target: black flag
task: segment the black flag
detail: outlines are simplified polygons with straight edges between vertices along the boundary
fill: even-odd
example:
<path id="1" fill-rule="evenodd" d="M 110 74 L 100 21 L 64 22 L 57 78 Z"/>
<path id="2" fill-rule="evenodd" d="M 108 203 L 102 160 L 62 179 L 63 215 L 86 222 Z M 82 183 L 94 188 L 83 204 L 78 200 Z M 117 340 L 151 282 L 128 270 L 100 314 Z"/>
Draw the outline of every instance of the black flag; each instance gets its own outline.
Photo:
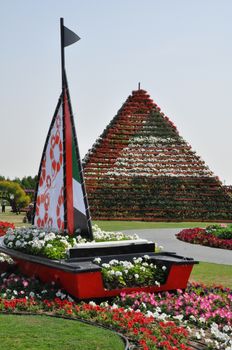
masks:
<path id="1" fill-rule="evenodd" d="M 63 28 L 64 32 L 64 47 L 68 47 L 67 46 L 71 45 L 81 39 L 80 38 L 80 37 L 72 31 L 71 30 L 64 26 Z"/>

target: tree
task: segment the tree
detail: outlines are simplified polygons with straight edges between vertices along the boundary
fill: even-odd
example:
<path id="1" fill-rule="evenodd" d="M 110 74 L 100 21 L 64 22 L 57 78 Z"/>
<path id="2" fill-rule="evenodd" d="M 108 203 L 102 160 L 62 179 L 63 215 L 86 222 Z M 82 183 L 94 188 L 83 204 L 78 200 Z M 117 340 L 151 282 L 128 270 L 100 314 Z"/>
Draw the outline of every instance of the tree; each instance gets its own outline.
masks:
<path id="1" fill-rule="evenodd" d="M 20 212 L 20 209 L 27 206 L 28 205 L 30 201 L 30 197 L 26 195 L 26 194 L 19 184 L 15 182 L 11 181 L 7 181 L 3 180 L 4 181 L 0 181 L 0 187 L 1 197 L 9 202 L 12 208 L 13 212 Z"/>

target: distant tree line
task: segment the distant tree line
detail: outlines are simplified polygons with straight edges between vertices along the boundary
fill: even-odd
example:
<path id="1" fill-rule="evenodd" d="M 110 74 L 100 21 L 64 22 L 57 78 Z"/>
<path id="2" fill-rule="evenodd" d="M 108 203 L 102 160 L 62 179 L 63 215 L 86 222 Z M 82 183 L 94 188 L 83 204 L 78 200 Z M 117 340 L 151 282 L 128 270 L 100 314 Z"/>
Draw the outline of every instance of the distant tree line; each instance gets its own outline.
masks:
<path id="1" fill-rule="evenodd" d="M 0 199 L 2 207 L 2 212 L 4 207 L 5 209 L 5 205 L 9 205 L 12 207 L 12 211 L 17 213 L 34 201 L 34 196 L 36 188 L 37 182 L 37 176 L 33 177 L 29 176 L 26 176 L 21 179 L 17 177 L 11 181 L 9 178 L 5 178 L 4 176 L 0 175 Z"/>
<path id="2" fill-rule="evenodd" d="M 8 179 L 10 178 L 5 178 L 4 176 L 0 175 L 0 181 L 10 181 L 18 183 L 24 190 L 35 190 L 36 188 L 37 181 L 38 177 L 37 175 L 33 177 L 31 176 L 25 176 L 21 179 L 18 177 L 16 177 L 12 180 Z"/>

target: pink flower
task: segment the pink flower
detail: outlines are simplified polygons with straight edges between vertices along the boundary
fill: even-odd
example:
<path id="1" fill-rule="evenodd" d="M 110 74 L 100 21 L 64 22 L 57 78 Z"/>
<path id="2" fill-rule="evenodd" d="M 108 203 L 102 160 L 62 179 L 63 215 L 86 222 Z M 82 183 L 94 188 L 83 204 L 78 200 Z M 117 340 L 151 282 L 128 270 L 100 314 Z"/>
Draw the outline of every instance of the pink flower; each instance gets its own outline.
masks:
<path id="1" fill-rule="evenodd" d="M 28 286 L 28 282 L 25 280 L 24 279 L 22 283 L 24 287 L 27 287 Z"/>

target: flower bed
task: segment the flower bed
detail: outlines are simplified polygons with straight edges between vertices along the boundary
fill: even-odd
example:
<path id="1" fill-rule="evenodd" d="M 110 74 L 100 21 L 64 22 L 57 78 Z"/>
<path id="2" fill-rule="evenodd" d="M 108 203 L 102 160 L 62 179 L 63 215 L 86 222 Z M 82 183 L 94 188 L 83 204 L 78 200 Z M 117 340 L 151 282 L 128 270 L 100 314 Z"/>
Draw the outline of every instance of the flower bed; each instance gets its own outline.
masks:
<path id="1" fill-rule="evenodd" d="M 221 330 L 225 325 L 232 326 L 232 291 L 228 288 L 216 287 L 210 288 L 197 283 L 193 283 L 188 285 L 187 291 L 178 290 L 175 294 L 167 292 L 157 294 L 149 293 L 143 293 L 121 294 L 121 297 L 116 300 L 117 304 L 121 306 L 128 306 L 134 310 L 140 309 L 139 311 L 157 313 L 158 318 L 165 319 L 175 318 L 181 321 L 187 321 L 193 325 L 202 327 L 202 325 L 209 326 L 216 322 Z"/>
<path id="2" fill-rule="evenodd" d="M 46 313 L 54 315 L 86 320 L 114 329 L 126 335 L 134 345 L 136 349 L 151 350 L 188 350 L 192 349 L 189 344 L 191 340 L 198 340 L 205 344 L 205 349 L 212 349 L 231 350 L 232 346 L 231 332 L 232 328 L 232 292 L 229 288 L 214 287 L 210 288 L 197 284 L 191 284 L 185 292 L 152 294 L 153 293 L 133 293 L 129 295 L 122 295 L 109 303 L 105 302 L 99 305 L 93 302 L 87 303 L 78 303 L 71 299 L 64 290 L 59 290 L 54 284 L 42 285 L 36 278 L 29 278 L 13 273 L 5 273 L 0 275 L 0 312 L 10 313 L 19 312 Z"/>
<path id="3" fill-rule="evenodd" d="M 11 223 L 7 222 L 0 221 L 0 236 L 1 236 L 5 235 L 8 229 L 10 228 L 14 229 L 15 227 L 15 225 Z"/>
<path id="4" fill-rule="evenodd" d="M 221 349 L 232 350 L 232 340 L 231 336 L 232 332 L 232 291 L 228 288 L 216 287 L 208 288 L 200 284 L 190 284 L 185 292 L 179 290 L 176 294 L 165 292 L 157 294 L 145 293 L 133 293 L 129 295 L 123 295 L 115 301 L 119 306 L 128 307 L 134 311 L 138 310 L 148 315 L 151 315 L 157 319 L 165 321 L 172 320 L 178 320 L 181 324 L 185 324 L 193 339 L 198 339 L 205 343 L 207 349 Z"/>
<path id="5" fill-rule="evenodd" d="M 8 312 L 12 313 L 17 312 L 47 313 L 59 316 L 67 316 L 71 318 L 82 319 L 106 326 L 124 334 L 134 342 L 140 345 L 140 348 L 146 350 L 150 349 L 177 350 L 188 350 L 188 331 L 184 328 L 172 321 L 165 322 L 157 320 L 152 315 L 148 316 L 141 312 L 137 311 L 129 310 L 123 307 L 118 307 L 114 303 L 111 307 L 108 303 L 98 305 L 92 302 L 88 303 L 76 303 L 61 290 L 57 290 L 54 285 L 41 286 L 38 280 L 34 279 L 29 279 L 25 277 L 13 274 L 2 274 L 0 278 L 0 312 Z"/>
<path id="6" fill-rule="evenodd" d="M 176 235 L 177 238 L 183 241 L 190 243 L 203 245 L 213 247 L 232 250 L 232 225 L 227 225 L 211 225 L 206 227 L 206 229 L 198 228 L 189 229 L 185 229 L 180 232 Z"/>

